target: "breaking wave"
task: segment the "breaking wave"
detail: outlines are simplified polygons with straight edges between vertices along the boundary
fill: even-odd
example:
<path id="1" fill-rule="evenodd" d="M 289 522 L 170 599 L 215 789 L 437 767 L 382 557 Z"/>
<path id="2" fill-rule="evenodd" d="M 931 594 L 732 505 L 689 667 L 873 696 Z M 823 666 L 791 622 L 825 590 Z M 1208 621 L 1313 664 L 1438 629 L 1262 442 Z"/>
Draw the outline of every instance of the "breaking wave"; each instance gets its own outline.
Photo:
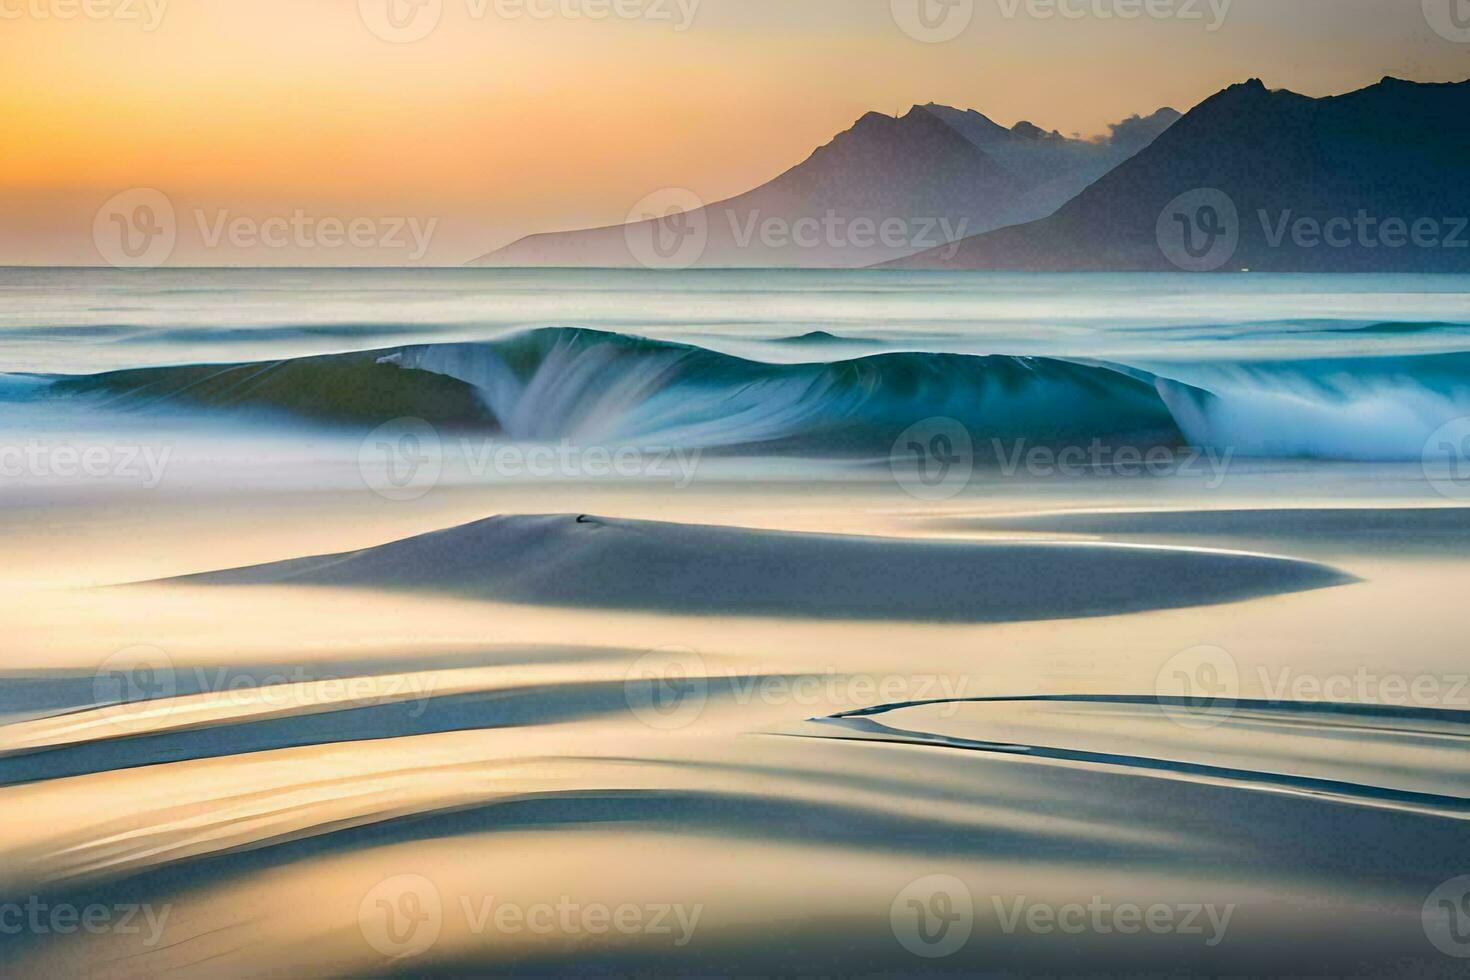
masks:
<path id="1" fill-rule="evenodd" d="M 128 411 L 161 412 L 209 410 L 286 414 L 318 422 L 363 425 L 411 415 L 436 424 L 487 427 L 516 440 L 567 440 L 706 448 L 758 447 L 767 451 L 886 453 L 895 438 L 913 424 L 934 417 L 954 418 L 980 437 L 1062 444 L 1099 437 L 1119 444 L 1176 445 L 1182 437 L 1151 382 L 1105 366 L 1047 358 L 896 352 L 827 363 L 769 364 L 696 347 L 582 329 L 543 329 L 489 342 L 424 345 L 249 364 L 151 368 L 56 380 L 49 391 Z"/>
<path id="2" fill-rule="evenodd" d="M 886 453 L 901 433 L 926 419 L 951 418 L 970 431 L 979 456 L 1003 442 L 1058 446 L 1100 441 L 1115 447 L 1202 446 L 1250 457 L 1398 460 L 1421 459 L 1430 436 L 1449 420 L 1470 415 L 1470 354 L 1346 358 L 1228 364 L 1126 365 L 1048 357 L 893 351 L 854 358 L 804 363 L 768 363 L 694 346 L 587 329 L 547 327 L 485 342 L 441 343 L 241 364 L 148 368 L 50 380 L 40 392 L 117 410 L 148 413 L 232 412 L 286 417 L 321 424 L 363 426 L 411 416 L 442 426 L 482 429 L 525 441 L 559 440 L 829 455 Z"/>

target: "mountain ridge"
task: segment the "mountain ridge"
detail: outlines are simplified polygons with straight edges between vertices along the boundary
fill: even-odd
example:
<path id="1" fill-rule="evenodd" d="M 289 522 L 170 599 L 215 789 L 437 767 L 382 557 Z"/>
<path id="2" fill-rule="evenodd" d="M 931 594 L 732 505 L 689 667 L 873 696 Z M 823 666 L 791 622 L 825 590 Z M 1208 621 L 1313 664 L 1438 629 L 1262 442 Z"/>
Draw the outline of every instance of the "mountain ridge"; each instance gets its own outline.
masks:
<path id="1" fill-rule="evenodd" d="M 1045 218 L 968 238 L 943 255 L 931 251 L 887 264 L 891 267 L 1023 271 L 1231 271 L 1465 271 L 1470 268 L 1470 248 L 1449 243 L 1468 237 L 1454 225 L 1470 211 L 1470 195 L 1459 177 L 1470 164 L 1470 82 L 1414 83 L 1389 76 L 1374 85 L 1339 95 L 1314 98 L 1284 89 L 1269 89 L 1259 77 L 1232 85 L 1207 98 L 1145 147 Z M 1438 226 L 1440 246 L 1399 245 L 1398 221 L 1408 228 Z M 1234 213 L 1228 228 L 1215 224 L 1209 238 L 1201 221 L 1218 222 Z M 1212 254 L 1192 255 L 1210 241 Z"/>
<path id="2" fill-rule="evenodd" d="M 685 245 L 691 228 L 702 238 L 693 261 L 670 262 L 668 267 L 857 267 L 943 245 L 973 233 L 1023 222 L 1048 214 L 1117 162 L 1124 151 L 1107 140 L 1087 141 L 1050 134 L 1044 141 L 1003 127 L 979 113 L 930 103 L 897 116 L 871 111 L 772 180 L 728 199 L 705 205 L 688 193 L 671 195 L 672 207 L 657 201 L 650 216 L 622 224 L 529 235 L 469 263 L 476 266 L 659 266 L 660 241 L 676 251 Z M 1161 110 L 1148 117 L 1133 116 L 1116 127 L 1144 119 L 1161 128 L 1173 122 L 1172 110 Z M 819 241 L 795 242 L 798 232 L 811 232 L 813 221 L 821 225 Z M 898 232 L 890 238 L 864 230 L 886 228 Z M 997 131 L 992 139 L 979 135 L 986 126 Z"/>

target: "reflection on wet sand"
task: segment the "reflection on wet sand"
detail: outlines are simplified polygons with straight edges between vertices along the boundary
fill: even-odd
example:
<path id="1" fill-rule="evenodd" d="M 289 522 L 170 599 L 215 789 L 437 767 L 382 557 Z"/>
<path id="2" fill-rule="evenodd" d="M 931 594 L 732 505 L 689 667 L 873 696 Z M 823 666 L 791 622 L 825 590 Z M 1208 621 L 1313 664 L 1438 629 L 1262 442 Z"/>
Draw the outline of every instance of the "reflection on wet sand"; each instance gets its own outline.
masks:
<path id="1" fill-rule="evenodd" d="M 770 514 L 739 513 L 747 527 L 883 535 L 855 540 L 641 524 L 711 507 L 689 500 L 636 513 L 611 493 L 612 521 L 509 521 L 537 533 L 511 547 L 494 532 L 441 553 L 417 543 L 203 581 L 20 593 L 8 600 L 13 639 L 0 732 L 0 903 L 146 909 L 141 928 L 6 938 L 5 973 L 21 976 L 514 975 L 567 972 L 912 972 L 917 964 L 960 974 L 1105 971 L 1453 975 L 1452 963 L 1426 938 L 1425 901 L 1458 868 L 1469 868 L 1465 692 L 1454 692 L 1460 627 L 1436 596 L 1470 583 L 1470 568 L 1443 555 L 1429 568 L 1413 544 L 1441 526 L 1395 515 L 1360 555 L 1338 534 L 1331 562 L 1282 533 L 1269 558 L 1249 553 L 1261 529 L 1200 521 L 1209 534 L 1189 548 L 1113 547 L 1111 529 L 1088 527 L 1103 543 L 954 541 L 963 526 L 924 528 L 902 501 L 843 489 L 818 502 L 769 493 Z M 134 564 L 140 580 L 200 572 L 185 513 L 156 517 L 157 548 Z M 310 542 L 349 551 L 456 523 L 409 508 L 391 534 L 327 522 Z M 334 551 L 280 541 L 219 543 L 210 567 L 244 566 Z M 1334 675 L 1378 681 L 1358 706 L 1324 705 Z M 1439 679 L 1437 703 L 1392 698 L 1397 679 Z M 1227 683 L 1219 692 L 1172 691 L 1179 674 Z M 951 612 L 968 599 L 970 615 L 913 615 L 924 594 Z M 679 587 L 709 598 L 708 611 L 677 610 Z M 549 573 L 533 559 L 548 532 L 547 556 L 576 555 Z M 1111 595 L 1113 610 L 1067 604 L 1090 593 Z M 905 529 L 945 531 L 944 540 L 894 541 Z M 973 499 L 939 512 L 952 522 L 973 518 Z M 664 589 L 668 602 L 615 602 Z M 583 547 L 577 534 L 613 535 Z"/>

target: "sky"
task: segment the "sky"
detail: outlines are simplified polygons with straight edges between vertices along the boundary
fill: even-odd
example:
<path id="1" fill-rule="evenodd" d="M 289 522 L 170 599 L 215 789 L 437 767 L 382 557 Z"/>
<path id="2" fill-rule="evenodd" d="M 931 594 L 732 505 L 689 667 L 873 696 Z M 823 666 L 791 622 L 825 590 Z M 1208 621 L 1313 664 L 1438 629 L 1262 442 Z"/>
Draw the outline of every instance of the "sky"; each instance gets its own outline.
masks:
<path id="1" fill-rule="evenodd" d="M 1225 86 L 1252 77 L 1313 96 L 1350 91 L 1389 75 L 1432 82 L 1470 78 L 1470 35 L 1447 17 L 1451 0 L 0 0 L 0 264 L 104 264 L 96 233 L 120 207 L 129 221 L 148 219 L 137 203 L 165 201 L 177 224 L 168 262 L 207 265 L 456 265 L 533 232 L 621 222 L 638 201 L 665 187 L 687 188 L 708 202 L 750 189 L 792 166 L 871 109 L 893 113 L 932 101 L 978 110 L 1007 125 L 1022 119 L 1069 134 L 1098 135 L 1113 121 L 1168 105 L 1184 111 Z"/>

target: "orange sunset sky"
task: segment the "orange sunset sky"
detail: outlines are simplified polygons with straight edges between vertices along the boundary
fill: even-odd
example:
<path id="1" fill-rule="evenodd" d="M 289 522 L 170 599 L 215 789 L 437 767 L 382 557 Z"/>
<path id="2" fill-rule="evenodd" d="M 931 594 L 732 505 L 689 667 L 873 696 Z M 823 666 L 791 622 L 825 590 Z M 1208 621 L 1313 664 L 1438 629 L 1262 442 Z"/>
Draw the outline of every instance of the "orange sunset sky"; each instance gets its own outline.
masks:
<path id="1" fill-rule="evenodd" d="M 1470 77 L 1470 47 L 1435 33 L 1419 0 L 1215 0 L 1225 15 L 1212 31 L 1212 0 L 1159 0 L 1167 6 L 1197 8 L 1203 19 L 1098 17 L 1128 0 L 1070 0 L 1077 16 L 1041 16 L 1029 0 L 976 0 L 963 32 L 945 43 L 924 43 L 900 30 L 889 0 L 422 0 L 423 11 L 402 0 L 0 0 L 0 215 L 0 264 L 99 264 L 90 229 L 99 204 L 129 187 L 158 188 L 186 215 L 227 211 L 260 219 L 301 210 L 313 216 L 412 216 L 438 223 L 424 263 L 456 265 L 529 232 L 621 221 L 632 204 L 656 188 L 682 185 L 711 201 L 750 188 L 794 164 L 868 110 L 897 111 L 931 100 L 979 110 L 1007 125 L 1023 118 L 1067 133 L 1098 134 L 1112 121 L 1168 104 L 1184 111 L 1223 86 L 1253 76 L 1315 96 L 1350 90 L 1389 74 L 1423 81 Z M 382 260 L 370 255 L 201 248 L 194 219 L 183 217 L 175 264 L 352 264 Z M 374 32 L 392 1 L 402 18 L 432 13 L 433 27 L 420 40 L 385 39 Z M 619 3 L 623 14 L 593 15 Z"/>

